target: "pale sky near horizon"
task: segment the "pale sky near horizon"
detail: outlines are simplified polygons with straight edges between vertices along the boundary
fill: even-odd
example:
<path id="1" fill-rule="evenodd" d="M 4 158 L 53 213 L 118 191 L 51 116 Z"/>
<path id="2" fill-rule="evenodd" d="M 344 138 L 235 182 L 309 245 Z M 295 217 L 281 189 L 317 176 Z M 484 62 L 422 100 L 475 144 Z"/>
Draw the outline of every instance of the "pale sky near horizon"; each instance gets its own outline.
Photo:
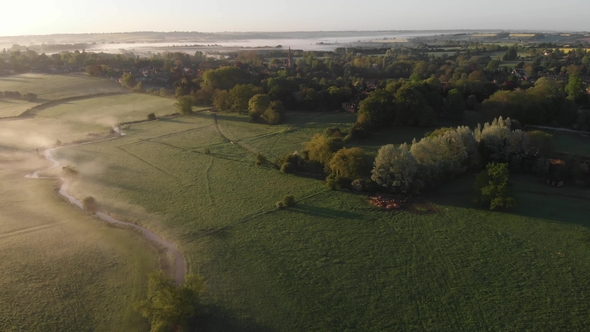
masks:
<path id="1" fill-rule="evenodd" d="M 33 34 L 119 32 L 138 31 L 196 31 L 211 32 L 234 31 L 288 31 L 393 30 L 483 29 L 581 31 L 590 31 L 590 21 L 585 17 L 590 11 L 590 0 L 498 0 L 494 1 L 428 0 L 375 0 L 366 2 L 355 0 L 248 0 L 202 1 L 186 0 L 30 0 L 26 1 L 11 1 L 7 4 L 3 4 L 0 16 L 0 36 L 28 35 Z"/>

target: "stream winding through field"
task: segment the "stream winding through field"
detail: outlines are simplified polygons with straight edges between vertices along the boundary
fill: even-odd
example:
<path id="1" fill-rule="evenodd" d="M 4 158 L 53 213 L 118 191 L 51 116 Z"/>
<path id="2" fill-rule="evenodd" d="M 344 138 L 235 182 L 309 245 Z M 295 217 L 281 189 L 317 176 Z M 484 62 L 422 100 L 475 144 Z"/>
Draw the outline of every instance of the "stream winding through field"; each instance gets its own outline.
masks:
<path id="1" fill-rule="evenodd" d="M 142 235 L 149 240 L 165 248 L 174 258 L 173 266 L 174 266 L 174 280 L 178 286 L 183 283 L 185 279 L 186 269 L 186 263 L 184 257 L 173 243 L 167 241 L 155 233 L 144 227 L 132 223 L 119 220 L 105 213 L 99 211 L 95 214 L 102 220 L 109 223 L 122 226 L 130 227 L 141 232 Z M 60 166 L 60 162 L 54 159 L 51 152 L 64 147 L 57 147 L 55 148 L 48 149 L 43 152 L 46 159 L 54 164 L 45 169 L 34 172 L 35 173 L 24 176 L 27 178 L 40 179 L 39 174 L 44 171 L 54 169 Z M 59 189 L 59 194 L 68 199 L 70 203 L 75 205 L 82 209 L 83 205 L 81 201 L 70 195 L 67 191 L 67 182 L 63 181 Z M 71 147 L 100 142 L 105 140 L 96 141 L 77 144 L 66 146 Z"/>

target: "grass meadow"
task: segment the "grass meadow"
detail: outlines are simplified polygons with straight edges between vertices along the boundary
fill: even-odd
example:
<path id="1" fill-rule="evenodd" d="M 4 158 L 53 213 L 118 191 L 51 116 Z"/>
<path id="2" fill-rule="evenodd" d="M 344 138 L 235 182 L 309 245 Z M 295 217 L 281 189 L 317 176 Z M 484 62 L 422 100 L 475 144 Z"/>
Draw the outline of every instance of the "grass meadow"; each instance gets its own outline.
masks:
<path id="1" fill-rule="evenodd" d="M 102 78 L 91 77 L 81 73 L 67 74 L 57 74 L 53 75 L 47 74 L 42 74 L 28 73 L 25 74 L 0 77 L 0 91 L 17 91 L 22 94 L 27 93 L 33 93 L 37 94 L 39 100 L 47 101 L 93 94 L 116 92 L 126 92 L 116 81 Z"/>
<path id="2" fill-rule="evenodd" d="M 96 138 L 92 135 L 101 135 L 108 134 L 110 129 L 117 123 L 128 121 L 147 120 L 147 114 L 152 113 L 161 116 L 175 112 L 174 100 L 141 94 L 122 94 L 120 95 L 104 96 L 64 102 L 38 111 L 34 118 L 25 118 L 2 123 L 4 129 L 0 133 L 0 143 L 23 149 L 32 149 L 54 145 L 57 140 L 65 143 Z"/>
<path id="3" fill-rule="evenodd" d="M 131 218 L 175 241 L 187 258 L 191 271 L 200 273 L 207 279 L 208 301 L 215 304 L 224 318 L 209 321 L 209 330 L 317 331 L 450 330 L 526 330 L 545 331 L 589 329 L 590 263 L 589 192 L 566 187 L 559 189 L 545 186 L 535 177 L 515 176 L 512 184 L 519 206 L 508 214 L 479 209 L 472 203 L 474 175 L 455 180 L 425 199 L 442 213 L 418 215 L 407 212 L 389 213 L 373 208 L 362 194 L 328 191 L 320 181 L 281 173 L 269 167 L 255 167 L 253 153 L 260 152 L 272 158 L 301 149 L 301 142 L 331 126 L 346 128 L 353 123 L 349 114 L 292 113 L 287 124 L 272 126 L 248 123 L 246 118 L 231 114 L 219 114 L 217 128 L 212 114 L 204 112 L 193 116 L 173 118 L 126 126 L 127 136 L 120 139 L 59 150 L 59 158 L 81 168 L 82 178 L 72 187 L 77 196 L 92 195 L 100 202 L 122 214 L 133 210 Z M 413 137 L 419 138 L 427 130 L 392 128 L 360 144 L 371 154 L 382 144 L 410 142 Z M 284 210 L 276 210 L 273 204 L 287 194 L 296 196 L 297 206 Z"/>
<path id="4" fill-rule="evenodd" d="M 24 178 L 25 171 L 46 167 L 47 162 L 40 160 L 32 160 L 23 155 L 19 157 L 0 161 L 0 297 L 0 331 L 147 331 L 150 326 L 133 310 L 133 303 L 145 297 L 148 272 L 155 271 L 158 267 L 157 255 L 140 235 L 123 229 L 110 227 L 64 202 L 53 191 L 54 180 L 34 180 Z"/>
<path id="5" fill-rule="evenodd" d="M 27 110 L 39 104 L 38 103 L 25 101 L 26 100 L 19 100 L 5 99 L 1 98 L 0 101 L 0 118 L 17 116 L 21 114 Z"/>

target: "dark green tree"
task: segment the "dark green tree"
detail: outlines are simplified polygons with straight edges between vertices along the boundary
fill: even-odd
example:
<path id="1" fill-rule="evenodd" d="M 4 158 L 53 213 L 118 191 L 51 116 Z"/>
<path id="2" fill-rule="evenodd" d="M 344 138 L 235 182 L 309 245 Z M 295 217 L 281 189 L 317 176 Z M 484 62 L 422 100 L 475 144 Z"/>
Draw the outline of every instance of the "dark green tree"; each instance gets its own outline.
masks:
<path id="1" fill-rule="evenodd" d="M 183 96 L 179 98 L 178 98 L 175 104 L 175 105 L 181 114 L 188 114 L 192 113 L 193 99 L 191 96 Z"/>
<path id="2" fill-rule="evenodd" d="M 449 91 L 447 98 L 445 102 L 444 114 L 449 118 L 457 120 L 462 120 L 464 116 L 465 104 L 463 97 L 458 89 L 453 89 Z"/>
<path id="3" fill-rule="evenodd" d="M 512 208 L 515 204 L 515 200 L 510 194 L 508 186 L 509 174 L 508 164 L 504 163 L 491 163 L 486 166 L 486 170 L 483 171 L 477 176 L 475 185 L 476 195 L 475 201 L 487 205 L 492 210 L 502 208 Z"/>
<path id="4" fill-rule="evenodd" d="M 151 331 L 186 331 L 193 330 L 196 326 L 196 321 L 201 311 L 201 297 L 205 290 L 204 280 L 199 276 L 192 274 L 188 275 L 184 284 L 180 286 L 175 286 L 172 280 L 162 272 L 150 274 L 148 277 L 148 290 L 147 299 L 139 302 L 135 304 L 135 308 L 143 317 L 147 318 L 151 325 Z"/>

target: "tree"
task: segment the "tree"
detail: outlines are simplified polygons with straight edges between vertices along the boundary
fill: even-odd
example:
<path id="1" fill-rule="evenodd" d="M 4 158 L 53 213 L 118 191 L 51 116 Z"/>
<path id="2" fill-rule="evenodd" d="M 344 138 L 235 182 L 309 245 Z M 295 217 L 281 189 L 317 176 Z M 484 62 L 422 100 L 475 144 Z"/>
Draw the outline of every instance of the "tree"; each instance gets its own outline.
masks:
<path id="1" fill-rule="evenodd" d="M 102 69 L 102 67 L 95 65 L 90 65 L 85 68 L 86 73 L 90 75 L 91 76 L 100 76 L 103 74 Z"/>
<path id="2" fill-rule="evenodd" d="M 260 117 L 264 120 L 270 125 L 274 125 L 279 123 L 285 120 L 285 110 L 283 104 L 279 101 L 273 101 Z"/>
<path id="3" fill-rule="evenodd" d="M 502 208 L 510 208 L 514 206 L 515 202 L 514 198 L 510 196 L 508 187 L 509 173 L 508 164 L 504 163 L 491 163 L 486 166 L 486 170 L 483 171 L 477 176 L 475 184 L 476 195 L 475 202 L 482 203 L 488 205 L 491 210 Z"/>
<path id="4" fill-rule="evenodd" d="M 251 84 L 245 85 L 237 85 L 232 88 L 229 92 L 229 96 L 230 108 L 237 111 L 241 114 L 241 112 L 248 109 L 248 104 L 250 99 L 257 94 L 261 94 L 263 92 L 262 89 Z"/>
<path id="5" fill-rule="evenodd" d="M 175 104 L 181 114 L 188 114 L 192 113 L 193 99 L 191 96 L 183 96 L 179 98 L 178 98 Z"/>
<path id="6" fill-rule="evenodd" d="M 202 277 L 192 274 L 188 275 L 184 284 L 180 286 L 175 286 L 172 280 L 161 272 L 148 274 L 148 290 L 147 299 L 140 301 L 135 304 L 135 308 L 143 317 L 147 318 L 151 325 L 151 331 L 187 331 L 195 328 L 196 321 L 201 310 L 201 297 L 205 290 L 205 286 Z"/>
<path id="7" fill-rule="evenodd" d="M 229 104 L 229 94 L 227 90 L 215 90 L 212 98 L 214 107 L 222 111 L 228 110 L 230 105 Z"/>
<path id="8" fill-rule="evenodd" d="M 446 101 L 445 99 L 445 115 L 452 119 L 458 120 L 462 120 L 464 116 L 465 104 L 463 97 L 458 89 L 453 89 L 449 91 Z"/>
<path id="9" fill-rule="evenodd" d="M 130 73 L 124 73 L 121 78 L 120 81 L 121 85 L 128 88 L 133 88 L 136 84 L 136 80 L 134 76 Z"/>
<path id="10" fill-rule="evenodd" d="M 329 163 L 333 156 L 335 152 L 341 149 L 343 144 L 342 139 L 338 138 L 328 138 L 320 134 L 315 134 L 312 138 L 310 142 L 305 143 L 305 147 L 308 152 L 309 160 L 317 162 L 325 165 Z"/>
<path id="11" fill-rule="evenodd" d="M 535 156 L 550 157 L 554 150 L 554 146 L 553 135 L 544 132 L 542 131 L 537 130 L 533 131 L 527 132 L 526 133 L 528 137 L 529 144 L 529 148 Z"/>
<path id="12" fill-rule="evenodd" d="M 232 89 L 235 85 L 241 84 L 245 82 L 246 76 L 244 72 L 240 68 L 236 67 L 227 66 L 212 70 L 206 71 L 203 75 L 203 86 L 208 86 L 214 89 L 224 90 L 228 90 Z"/>
<path id="13" fill-rule="evenodd" d="M 329 166 L 333 174 L 339 177 L 352 180 L 354 179 L 361 178 L 364 166 L 364 160 L 365 156 L 364 152 L 361 148 L 355 147 L 353 148 L 344 148 L 337 151 L 329 162 Z"/>
<path id="14" fill-rule="evenodd" d="M 266 110 L 269 108 L 270 104 L 271 101 L 269 96 L 265 94 L 257 94 L 250 99 L 248 103 L 248 108 L 249 112 L 253 112 L 256 113 L 261 114 Z"/>
<path id="15" fill-rule="evenodd" d="M 381 147 L 378 152 L 377 156 L 374 163 L 371 179 L 381 186 L 393 191 L 398 191 L 402 193 L 406 193 L 411 189 L 417 170 L 417 165 L 416 161 L 409 150 L 406 143 L 396 148 L 394 145 L 390 144 Z"/>
<path id="16" fill-rule="evenodd" d="M 507 61 L 513 61 L 517 59 L 518 55 L 517 51 L 515 47 L 510 47 L 507 51 L 502 57 L 502 60 Z"/>
<path id="17" fill-rule="evenodd" d="M 579 103 L 583 101 L 583 99 L 587 94 L 582 80 L 577 74 L 573 74 L 569 76 L 568 83 L 565 88 L 565 92 L 566 92 L 569 100 L 575 101 Z"/>
<path id="18" fill-rule="evenodd" d="M 468 80 L 473 81 L 478 81 L 483 83 L 488 82 L 488 80 L 484 72 L 483 72 L 479 70 L 476 70 L 469 74 L 468 79 Z"/>

